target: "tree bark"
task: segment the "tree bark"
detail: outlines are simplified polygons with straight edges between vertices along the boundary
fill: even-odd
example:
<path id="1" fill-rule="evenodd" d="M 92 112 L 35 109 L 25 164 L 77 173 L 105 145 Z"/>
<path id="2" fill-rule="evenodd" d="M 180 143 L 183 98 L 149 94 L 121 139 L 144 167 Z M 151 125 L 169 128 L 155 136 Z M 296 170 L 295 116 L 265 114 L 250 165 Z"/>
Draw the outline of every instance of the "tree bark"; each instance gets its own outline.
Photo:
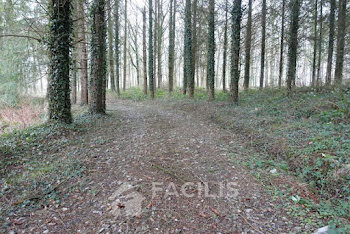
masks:
<path id="1" fill-rule="evenodd" d="M 124 52 L 123 70 L 123 91 L 127 90 L 126 89 L 126 78 L 127 60 L 127 37 L 128 39 L 127 32 L 127 1 L 129 0 L 125 0 L 125 4 L 124 21 L 124 49 L 123 54 Z"/>
<path id="2" fill-rule="evenodd" d="M 208 71 L 209 91 L 209 100 L 212 100 L 211 101 L 215 99 L 215 2 L 214 0 L 210 0 L 209 3 L 209 19 L 208 26 L 209 24 L 208 37 Z"/>
<path id="3" fill-rule="evenodd" d="M 343 74 L 344 54 L 345 45 L 346 23 L 346 0 L 339 0 L 339 6 L 338 21 L 338 25 L 337 46 L 336 62 L 335 69 L 335 81 L 336 85 L 340 85 L 342 84 Z"/>
<path id="4" fill-rule="evenodd" d="M 113 22 L 111 16 L 111 0 L 107 0 L 108 19 L 108 40 L 109 58 L 110 76 L 110 80 L 111 90 L 114 91 L 115 91 L 115 85 L 114 66 L 114 61 L 113 42 Z"/>
<path id="5" fill-rule="evenodd" d="M 241 24 L 242 12 L 241 8 L 242 0 L 234 0 L 232 12 L 232 30 L 231 51 L 231 81 L 230 96 L 230 100 L 231 102 L 236 104 L 238 103 L 238 99 L 239 77 L 240 76 L 239 71 L 240 48 L 240 40 Z"/>
<path id="6" fill-rule="evenodd" d="M 175 53 L 175 25 L 176 5 L 176 0 L 170 0 L 170 11 L 169 30 L 169 56 L 168 60 L 169 64 L 168 66 L 169 70 L 169 92 L 170 94 L 173 90 L 174 82 L 174 65 L 175 59 L 174 61 Z"/>
<path id="7" fill-rule="evenodd" d="M 284 40 L 285 22 L 285 6 L 286 0 L 283 0 L 282 3 L 282 24 L 281 33 L 280 50 L 280 54 L 279 69 L 278 86 L 280 89 L 282 85 L 283 70 L 284 50 Z"/>
<path id="8" fill-rule="evenodd" d="M 146 33 L 146 8 L 145 6 L 142 13 L 143 15 L 143 71 L 144 85 L 143 90 L 145 95 L 147 95 L 147 87 L 148 89 L 147 80 L 147 50 Z"/>
<path id="9" fill-rule="evenodd" d="M 120 40 L 120 19 L 119 14 L 120 0 L 115 0 L 115 54 L 116 72 L 115 83 L 117 95 L 120 96 L 120 44 L 119 46 Z"/>
<path id="10" fill-rule="evenodd" d="M 315 86 L 316 74 L 316 68 L 317 50 L 317 30 L 318 12 L 318 0 L 315 0 L 315 4 L 314 19 L 314 42 L 313 55 L 312 72 L 311 85 L 314 86 Z"/>
<path id="11" fill-rule="evenodd" d="M 186 94 L 187 87 L 188 89 L 190 99 L 194 97 L 194 80 L 192 74 L 192 36 L 191 15 L 191 0 L 186 0 L 185 11 L 185 25 L 184 46 L 184 69 L 183 90 L 183 94 Z"/>
<path id="12" fill-rule="evenodd" d="M 260 89 L 263 88 L 264 84 L 264 76 L 265 58 L 265 50 L 266 32 L 266 0 L 262 0 L 262 22 L 261 20 L 262 26 L 262 33 L 261 50 L 261 54 L 260 79 Z"/>
<path id="13" fill-rule="evenodd" d="M 318 87 L 321 83 L 321 73 L 320 75 L 321 69 L 321 65 L 322 47 L 322 39 L 323 21 L 323 0 L 320 0 L 320 14 L 319 25 L 320 23 L 319 31 L 318 48 L 318 58 L 317 71 L 317 75 L 316 84 Z"/>
<path id="14" fill-rule="evenodd" d="M 252 0 L 249 0 L 248 18 L 247 25 L 247 29 L 245 43 L 245 65 L 244 84 L 244 88 L 245 90 L 249 88 L 250 74 L 250 69 L 251 51 L 251 40 L 252 22 Z"/>
<path id="15" fill-rule="evenodd" d="M 149 41 L 148 45 L 149 49 L 148 58 L 149 63 L 148 67 L 149 77 L 149 89 L 151 98 L 154 99 L 154 91 L 155 91 L 154 87 L 154 83 L 153 58 L 153 31 L 152 33 L 153 27 L 153 18 L 152 16 L 153 12 L 152 1 L 154 0 L 149 0 Z"/>
<path id="16" fill-rule="evenodd" d="M 336 0 L 330 0 L 331 8 L 330 7 L 329 24 L 329 33 L 328 50 L 327 67 L 326 80 L 326 84 L 329 85 L 331 84 L 332 74 L 332 64 L 334 47 L 334 43 L 335 25 L 335 16 L 336 4 Z"/>
<path id="17" fill-rule="evenodd" d="M 287 85 L 288 95 L 291 95 L 292 89 L 292 85 L 295 84 L 297 56 L 298 42 L 299 17 L 300 13 L 300 8 L 302 1 L 303 0 L 293 0 L 290 2 L 291 12 L 291 20 L 289 30 L 289 37 L 288 62 L 287 81 Z"/>

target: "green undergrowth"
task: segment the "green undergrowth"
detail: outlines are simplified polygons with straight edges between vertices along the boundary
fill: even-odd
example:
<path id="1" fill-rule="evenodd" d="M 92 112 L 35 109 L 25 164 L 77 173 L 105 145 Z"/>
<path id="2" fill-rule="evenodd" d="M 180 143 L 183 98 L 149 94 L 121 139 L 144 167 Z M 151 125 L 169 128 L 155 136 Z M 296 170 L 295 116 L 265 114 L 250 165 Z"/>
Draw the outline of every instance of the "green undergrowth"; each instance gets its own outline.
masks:
<path id="1" fill-rule="evenodd" d="M 68 125 L 56 123 L 46 123 L 38 126 L 26 128 L 22 130 L 15 130 L 7 134 L 0 135 L 0 225 L 0 230 L 6 230 L 7 223 L 6 218 L 33 209 L 41 208 L 49 204 L 59 204 L 62 198 L 69 188 L 68 184 L 72 184 L 86 173 L 86 165 L 80 156 L 81 152 L 79 147 L 83 140 L 83 137 L 96 127 L 96 122 L 101 118 L 108 118 L 108 116 L 91 116 L 83 111 L 83 108 L 74 111 L 77 116 L 73 124 Z M 64 193 L 60 192 L 64 188 Z"/>
<path id="2" fill-rule="evenodd" d="M 298 88 L 291 97 L 287 97 L 285 89 L 276 89 L 252 90 L 241 92 L 239 105 L 230 105 L 229 100 L 229 93 L 216 92 L 216 100 L 208 105 L 208 94 L 205 89 L 196 89 L 195 98 L 190 100 L 182 94 L 181 90 L 177 89 L 170 95 L 161 89 L 156 92 L 156 100 L 172 108 L 178 108 L 200 114 L 205 113 L 208 118 L 228 130 L 232 131 L 258 152 L 259 156 L 251 156 L 243 163 L 251 169 L 259 179 L 261 173 L 256 170 L 268 171 L 276 169 L 278 174 L 285 174 L 290 175 L 297 179 L 298 183 L 306 186 L 302 189 L 297 189 L 289 193 L 284 190 L 283 194 L 287 195 L 296 206 L 291 206 L 291 213 L 303 217 L 311 222 L 309 217 L 311 211 L 315 214 L 316 218 L 320 218 L 329 223 L 333 227 L 342 226 L 349 230 L 350 210 L 350 88 L 338 89 L 334 88 L 324 89 Z M 150 99 L 138 89 L 127 90 L 121 97 L 125 99 L 144 100 Z M 131 98 L 141 94 L 143 98 Z M 294 185 L 286 185 L 290 189 Z"/>

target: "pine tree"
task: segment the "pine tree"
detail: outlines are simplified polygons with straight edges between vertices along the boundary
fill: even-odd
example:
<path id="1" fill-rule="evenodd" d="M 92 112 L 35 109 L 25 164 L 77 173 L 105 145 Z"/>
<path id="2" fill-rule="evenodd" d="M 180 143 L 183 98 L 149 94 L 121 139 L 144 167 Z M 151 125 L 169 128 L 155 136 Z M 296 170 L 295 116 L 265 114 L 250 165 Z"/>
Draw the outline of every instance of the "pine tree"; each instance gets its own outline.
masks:
<path id="1" fill-rule="evenodd" d="M 290 4 L 291 12 L 291 19 L 289 29 L 289 36 L 288 61 L 287 82 L 288 95 L 290 95 L 292 90 L 292 84 L 295 83 L 296 71 L 297 56 L 298 42 L 299 17 L 300 13 L 300 8 L 302 1 L 303 0 L 291 0 Z"/>
<path id="2" fill-rule="evenodd" d="M 234 4 L 232 10 L 232 30 L 231 51 L 231 82 L 230 99 L 232 103 L 238 103 L 238 88 L 240 72 L 239 71 L 240 47 L 240 38 L 241 26 L 242 10 L 241 8 L 242 0 L 234 0 Z"/>
<path id="3" fill-rule="evenodd" d="M 338 86 L 342 84 L 343 73 L 344 57 L 345 43 L 346 25 L 346 0 L 339 0 L 339 6 L 338 21 L 338 25 L 337 46 L 336 60 L 335 71 L 335 82 Z"/>
<path id="4" fill-rule="evenodd" d="M 318 13 L 318 0 L 315 0 L 315 4 L 314 9 L 315 7 L 314 14 L 314 33 L 313 37 L 314 42 L 313 53 L 312 72 L 311 83 L 312 86 L 314 86 L 316 82 L 316 69 L 317 51 L 317 31 Z"/>
<path id="5" fill-rule="evenodd" d="M 261 54 L 260 73 L 260 88 L 263 88 L 264 82 L 264 77 L 265 69 L 264 71 L 265 63 L 265 58 L 266 36 L 266 0 L 262 0 L 262 22 L 261 20 L 262 28 L 262 33 L 261 50 Z"/>
<path id="6" fill-rule="evenodd" d="M 222 74 L 223 78 L 223 92 L 226 92 L 226 78 L 227 58 L 228 40 L 228 35 L 227 37 L 228 31 L 228 0 L 226 0 L 225 5 L 225 18 L 224 35 L 224 44 L 223 61 L 223 70 Z"/>
<path id="7" fill-rule="evenodd" d="M 185 25 L 184 46 L 184 69 L 183 90 L 183 94 L 186 94 L 187 87 L 188 89 L 190 98 L 193 98 L 194 94 L 194 78 L 192 75 L 192 36 L 191 15 L 191 0 L 186 0 L 185 11 Z"/>
<path id="8" fill-rule="evenodd" d="M 209 92 L 209 99 L 214 101 L 215 97 L 215 2 L 214 0 L 210 0 L 209 3 L 209 21 L 208 26 L 209 24 L 208 37 L 208 72 Z"/>
<path id="9" fill-rule="evenodd" d="M 91 38 L 91 68 L 90 91 L 90 103 L 89 101 L 90 112 L 94 114 L 101 113 L 105 113 L 106 107 L 106 52 L 106 34 L 105 11 L 105 0 L 94 0 L 91 7 L 92 25 L 91 29 L 92 33 Z"/>
<path id="10" fill-rule="evenodd" d="M 48 103 L 49 119 L 52 120 L 67 123 L 71 123 L 72 121 L 70 95 L 70 84 L 69 80 L 70 66 L 70 57 L 71 35 L 72 28 L 71 11 L 71 2 L 69 0 L 62 2 L 58 0 L 50 0 L 49 9 L 50 20 L 49 29 L 49 48 L 50 70 L 50 74 L 48 86 Z"/>
<path id="11" fill-rule="evenodd" d="M 336 0 L 330 0 L 331 8 L 330 7 L 329 22 L 329 33 L 328 50 L 327 67 L 326 80 L 326 84 L 329 85 L 331 84 L 332 74 L 331 76 L 332 70 L 332 64 L 334 47 L 334 43 L 335 25 L 335 14 L 336 4 Z"/>
<path id="12" fill-rule="evenodd" d="M 249 88 L 250 74 L 250 69 L 251 51 L 251 42 L 252 24 L 252 0 L 249 0 L 248 6 L 249 5 L 248 9 L 248 13 L 247 28 L 245 43 L 245 64 L 244 83 L 244 89 L 248 89 Z"/>
<path id="13" fill-rule="evenodd" d="M 282 0 L 282 8 L 281 31 L 280 51 L 279 71 L 279 73 L 278 84 L 279 88 L 281 88 L 282 84 L 283 68 L 284 50 L 284 41 L 285 23 L 285 8 L 286 0 Z"/>

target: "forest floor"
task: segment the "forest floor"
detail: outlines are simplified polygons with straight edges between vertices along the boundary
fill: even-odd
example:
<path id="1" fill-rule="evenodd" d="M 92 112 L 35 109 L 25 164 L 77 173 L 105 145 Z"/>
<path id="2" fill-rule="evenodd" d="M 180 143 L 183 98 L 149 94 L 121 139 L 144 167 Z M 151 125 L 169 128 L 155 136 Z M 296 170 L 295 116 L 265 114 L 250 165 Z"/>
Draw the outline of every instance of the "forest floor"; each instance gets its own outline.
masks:
<path id="1" fill-rule="evenodd" d="M 7 137 L 0 151 L 1 161 L 0 221 L 2 230 L 12 233 L 32 233 L 36 232 L 51 233 L 114 233 L 118 232 L 131 233 L 183 232 L 189 233 L 289 233 L 310 232 L 328 224 L 329 220 L 316 209 L 304 201 L 308 199 L 319 204 L 319 196 L 292 175 L 283 171 L 283 159 L 274 164 L 263 160 L 268 152 L 251 144 L 252 138 L 248 138 L 237 129 L 229 128 L 224 113 L 233 107 L 225 102 L 210 103 L 205 101 L 172 99 L 151 101 L 147 100 L 136 101 L 109 98 L 107 116 L 81 116 L 72 126 L 45 126 L 14 133 L 15 138 Z M 234 189 L 229 194 L 227 189 L 219 196 L 209 196 L 214 194 L 219 195 L 220 185 L 229 185 Z M 189 182 L 193 183 L 188 186 L 182 191 L 182 185 Z M 207 184 L 209 188 L 209 195 L 204 193 Z M 186 193 L 194 195 L 189 198 Z M 340 219 L 346 222 L 346 217 Z"/>

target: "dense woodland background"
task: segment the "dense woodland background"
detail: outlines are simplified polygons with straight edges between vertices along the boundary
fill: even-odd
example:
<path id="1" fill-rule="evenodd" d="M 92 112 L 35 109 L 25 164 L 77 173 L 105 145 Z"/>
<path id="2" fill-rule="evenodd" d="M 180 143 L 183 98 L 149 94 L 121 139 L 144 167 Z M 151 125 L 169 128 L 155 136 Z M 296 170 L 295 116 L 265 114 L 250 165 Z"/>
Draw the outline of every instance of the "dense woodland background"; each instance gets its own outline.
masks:
<path id="1" fill-rule="evenodd" d="M 152 34 L 152 43 L 154 84 L 155 88 L 172 89 L 171 84 L 175 87 L 184 87 L 186 74 L 186 44 L 190 43 L 191 74 L 194 78 L 194 87 L 209 87 L 207 76 L 214 76 L 214 89 L 230 89 L 230 79 L 232 39 L 236 38 L 232 31 L 232 10 L 234 1 L 210 1 L 200 0 L 188 1 L 174 0 L 154 0 L 152 8 L 153 29 Z M 87 103 L 87 92 L 88 80 L 91 74 L 91 57 L 93 53 L 91 46 L 92 6 L 97 3 L 103 4 L 106 29 L 107 88 L 118 92 L 134 86 L 144 87 L 145 78 L 149 72 L 147 57 L 149 53 L 149 1 L 134 1 L 110 0 L 101 2 L 71 0 L 70 5 L 72 27 L 70 55 L 71 56 L 70 77 L 73 103 Z M 21 94 L 46 95 L 49 75 L 49 55 L 48 50 L 50 26 L 50 7 L 48 1 L 27 1 L 1 0 L 0 5 L 0 77 L 1 81 L 0 94 L 1 103 L 14 105 Z M 239 82 L 240 90 L 244 87 L 275 87 L 286 86 L 288 63 L 288 48 L 293 1 L 286 0 L 252 1 L 242 1 L 241 6 L 240 52 L 239 57 Z M 302 0 L 300 6 L 296 74 L 295 86 L 322 86 L 335 83 L 335 75 L 336 59 L 338 55 L 339 34 L 345 34 L 344 62 L 342 74 L 344 84 L 349 79 L 350 47 L 349 38 L 350 20 L 349 7 L 343 10 L 347 13 L 342 26 L 340 9 L 347 1 L 323 0 Z M 214 56 L 215 65 L 209 66 L 210 56 Z M 189 18 L 187 32 L 185 28 L 186 15 Z M 212 9 L 215 22 L 210 22 Z M 210 23 L 213 23 L 214 31 L 209 30 Z M 184 40 L 190 36 L 190 42 Z M 175 65 L 170 65 L 173 58 Z"/>

